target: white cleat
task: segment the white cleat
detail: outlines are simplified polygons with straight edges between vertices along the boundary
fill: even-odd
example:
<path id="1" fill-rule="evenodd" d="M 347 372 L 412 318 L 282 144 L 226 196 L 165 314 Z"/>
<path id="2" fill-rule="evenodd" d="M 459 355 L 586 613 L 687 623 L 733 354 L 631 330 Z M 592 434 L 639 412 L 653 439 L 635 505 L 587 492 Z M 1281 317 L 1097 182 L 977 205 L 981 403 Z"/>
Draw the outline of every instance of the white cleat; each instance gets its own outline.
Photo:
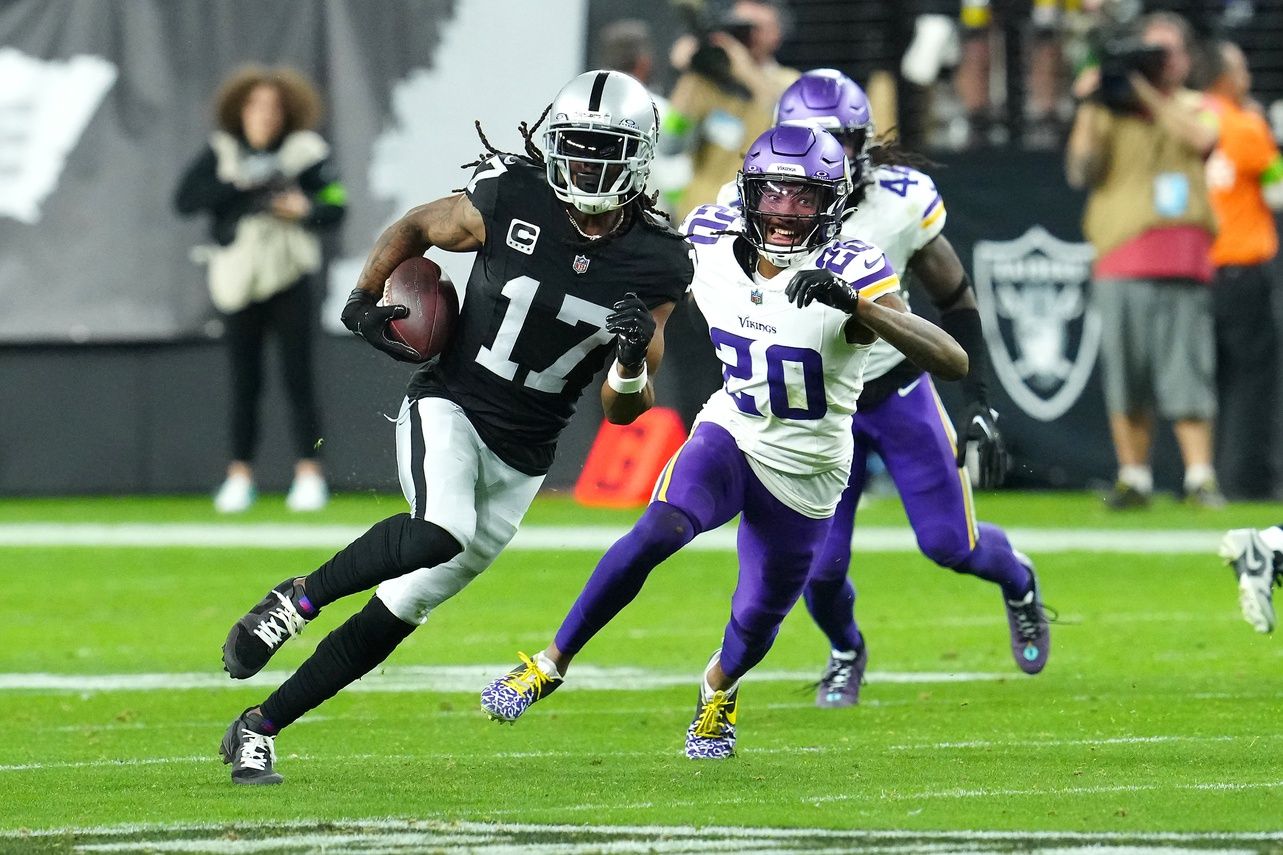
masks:
<path id="1" fill-rule="evenodd" d="M 1224 535 L 1219 550 L 1220 557 L 1233 567 L 1238 580 L 1240 605 L 1244 619 L 1259 633 L 1271 633 L 1275 627 L 1276 617 L 1272 602 L 1272 587 L 1280 582 L 1278 572 L 1283 556 L 1269 547 L 1256 529 L 1234 529 Z"/>

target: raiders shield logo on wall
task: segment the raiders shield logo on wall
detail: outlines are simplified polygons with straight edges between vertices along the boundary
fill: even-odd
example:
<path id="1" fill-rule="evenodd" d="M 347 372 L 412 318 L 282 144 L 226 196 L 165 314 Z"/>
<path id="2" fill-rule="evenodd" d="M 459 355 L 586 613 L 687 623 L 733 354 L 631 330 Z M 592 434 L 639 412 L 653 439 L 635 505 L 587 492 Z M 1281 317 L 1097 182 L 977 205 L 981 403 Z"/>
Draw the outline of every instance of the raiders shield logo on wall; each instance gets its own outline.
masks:
<path id="1" fill-rule="evenodd" d="M 1081 396 L 1094 367 L 1101 336 L 1101 322 L 1087 300 L 1094 250 L 1089 244 L 1063 242 L 1036 224 L 1019 238 L 1011 241 L 978 241 L 974 249 L 975 285 L 986 338 L 995 373 L 1010 397 L 1029 417 L 1050 422 L 1065 414 Z"/>
<path id="2" fill-rule="evenodd" d="M 585 255 L 576 255 L 573 261 L 572 268 L 576 274 L 582 274 L 586 272 L 589 266 L 589 258 Z"/>

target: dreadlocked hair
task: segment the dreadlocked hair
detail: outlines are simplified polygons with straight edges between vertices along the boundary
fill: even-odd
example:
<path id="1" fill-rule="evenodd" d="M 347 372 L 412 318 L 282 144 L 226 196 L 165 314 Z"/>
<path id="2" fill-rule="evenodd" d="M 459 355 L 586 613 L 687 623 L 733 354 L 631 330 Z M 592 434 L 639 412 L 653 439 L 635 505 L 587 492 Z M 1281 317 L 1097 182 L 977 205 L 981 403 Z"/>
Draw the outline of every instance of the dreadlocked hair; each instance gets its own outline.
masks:
<path id="1" fill-rule="evenodd" d="M 518 126 L 518 131 L 523 140 L 523 156 L 500 150 L 493 146 L 486 136 L 479 120 L 474 120 L 474 126 L 485 151 L 476 160 L 462 165 L 461 169 L 472 169 L 478 166 L 489 156 L 520 157 L 529 161 L 536 166 L 546 169 L 546 161 L 542 153 L 534 141 L 535 134 L 546 118 L 551 109 L 551 102 L 544 110 L 532 126 L 523 120 Z M 650 194 L 640 193 L 630 204 L 636 204 L 641 211 L 662 218 L 671 225 L 672 221 L 670 215 L 657 207 L 659 191 L 657 190 Z M 464 192 L 464 187 L 451 191 L 455 193 Z"/>
<path id="2" fill-rule="evenodd" d="M 879 135 L 868 151 L 870 163 L 874 166 L 905 166 L 922 171 L 927 171 L 942 166 L 924 155 L 903 148 L 896 138 L 896 128 L 891 128 L 886 133 Z"/>

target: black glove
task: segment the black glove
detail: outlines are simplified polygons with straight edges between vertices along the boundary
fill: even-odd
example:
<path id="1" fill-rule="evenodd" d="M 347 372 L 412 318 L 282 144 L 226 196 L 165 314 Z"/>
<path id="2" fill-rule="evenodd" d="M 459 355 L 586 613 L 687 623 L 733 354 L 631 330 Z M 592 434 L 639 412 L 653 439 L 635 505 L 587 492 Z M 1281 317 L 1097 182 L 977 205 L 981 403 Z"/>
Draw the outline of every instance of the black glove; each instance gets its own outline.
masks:
<path id="1" fill-rule="evenodd" d="M 358 287 L 351 294 L 341 314 L 341 320 L 344 326 L 376 348 L 401 361 L 415 363 L 422 361 L 418 353 L 408 346 L 388 336 L 388 323 L 395 318 L 403 318 L 409 315 L 409 308 L 403 305 L 379 306 L 374 295 Z"/>
<path id="2" fill-rule="evenodd" d="M 618 363 L 628 368 L 637 368 L 643 364 L 652 338 L 656 328 L 656 322 L 650 311 L 636 294 L 630 292 L 625 295 L 624 299 L 614 304 L 614 312 L 606 318 L 606 330 L 616 336 L 616 350 Z"/>
<path id="3" fill-rule="evenodd" d="M 805 307 L 815 300 L 854 316 L 859 297 L 857 292 L 846 282 L 825 269 L 808 269 L 797 273 L 785 288 L 786 297 L 800 308 Z"/>
<path id="4" fill-rule="evenodd" d="M 978 466 L 977 485 L 983 489 L 996 488 L 1002 484 L 1010 468 L 1010 458 L 996 423 L 997 413 L 982 404 L 974 403 L 968 409 L 965 422 L 959 431 L 957 454 L 957 464 L 960 469 L 966 465 L 967 448 L 974 442 Z"/>

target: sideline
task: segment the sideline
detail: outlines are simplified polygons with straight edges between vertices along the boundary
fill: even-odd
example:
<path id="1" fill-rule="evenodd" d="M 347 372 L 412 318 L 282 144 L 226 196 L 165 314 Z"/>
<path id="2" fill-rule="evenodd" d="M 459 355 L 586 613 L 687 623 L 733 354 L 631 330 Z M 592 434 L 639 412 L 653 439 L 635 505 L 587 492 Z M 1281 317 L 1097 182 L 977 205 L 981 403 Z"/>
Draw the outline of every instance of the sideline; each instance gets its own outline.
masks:
<path id="1" fill-rule="evenodd" d="M 0 547 L 183 548 L 339 549 L 366 531 L 363 526 L 323 525 L 293 523 L 217 524 L 187 523 L 122 523 L 118 524 L 0 523 Z M 1033 553 L 1071 552 L 1153 554 L 1204 553 L 1214 559 L 1223 530 L 1154 530 L 1014 528 L 1006 531 L 1020 550 Z M 620 526 L 542 526 L 532 525 L 521 528 L 509 549 L 536 551 L 604 551 L 628 530 Z M 858 550 L 878 552 L 918 552 L 913 533 L 906 527 L 858 527 L 852 542 Z M 686 551 L 726 552 L 735 550 L 735 529 L 727 526 L 700 536 L 685 547 Z"/>

